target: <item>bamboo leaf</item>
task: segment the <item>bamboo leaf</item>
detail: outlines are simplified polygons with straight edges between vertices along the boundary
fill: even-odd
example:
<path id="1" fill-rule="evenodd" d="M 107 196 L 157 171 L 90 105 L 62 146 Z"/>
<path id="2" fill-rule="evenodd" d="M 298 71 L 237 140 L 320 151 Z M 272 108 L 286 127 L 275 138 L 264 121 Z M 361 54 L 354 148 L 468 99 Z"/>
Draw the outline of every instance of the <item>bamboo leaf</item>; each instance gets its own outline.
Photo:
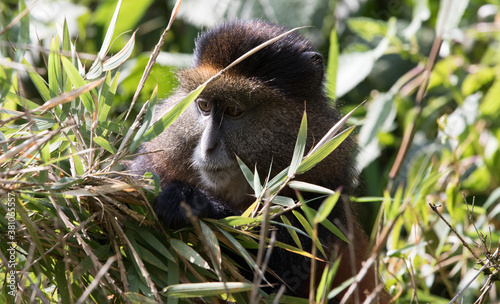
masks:
<path id="1" fill-rule="evenodd" d="M 335 100 L 336 98 L 337 71 L 338 67 L 339 55 L 339 50 L 337 32 L 336 34 L 337 29 L 335 25 L 330 32 L 330 41 L 328 58 L 327 73 L 327 90 L 328 96 L 331 100 Z"/>
<path id="2" fill-rule="evenodd" d="M 214 268 L 220 278 L 222 279 L 220 271 L 222 259 L 221 254 L 220 246 L 216 236 L 214 232 L 202 221 L 200 221 L 201 230 L 205 242 L 206 242 L 207 246 L 210 251 L 210 256 L 212 260 L 212 264 L 214 265 Z"/>
<path id="3" fill-rule="evenodd" d="M 98 144 L 99 146 L 103 148 L 107 151 L 113 154 L 117 153 L 117 149 L 110 144 L 109 141 L 99 136 L 97 136 L 93 138 L 94 142 Z"/>
<path id="4" fill-rule="evenodd" d="M 436 22 L 436 35 L 445 39 L 449 37 L 451 31 L 457 28 L 468 5 L 469 1 L 467 0 L 441 0 L 440 2 L 438 14 Z"/>
<path id="5" fill-rule="evenodd" d="M 331 212 L 338 201 L 338 200 L 340 196 L 340 192 L 341 191 L 337 190 L 334 195 L 329 196 L 321 205 L 314 219 L 315 223 L 320 223 L 324 221 L 328 216 Z"/>
<path id="6" fill-rule="evenodd" d="M 240 255 L 241 256 L 243 257 L 248 266 L 249 266 L 253 269 L 257 269 L 257 265 L 253 258 L 250 255 L 246 249 L 242 246 L 241 242 L 237 240 L 229 233 L 223 229 L 219 227 L 218 226 L 219 231 L 227 238 L 236 249 Z"/>
<path id="7" fill-rule="evenodd" d="M 68 27 L 67 20 L 68 19 L 64 18 L 63 29 L 63 41 L 62 50 L 65 51 L 70 51 L 70 47 L 71 43 L 69 33 Z"/>
<path id="8" fill-rule="evenodd" d="M 129 152 L 134 152 L 143 140 L 143 135 L 149 128 L 153 122 L 155 109 L 156 109 L 156 105 L 158 100 L 158 85 L 156 85 L 152 93 L 148 107 L 141 126 L 135 135 L 129 148 Z"/>
<path id="9" fill-rule="evenodd" d="M 114 55 L 103 63 L 103 71 L 107 71 L 112 70 L 118 67 L 129 58 L 133 51 L 133 49 L 135 45 L 135 35 L 137 31 L 137 29 L 132 35 L 132 36 L 127 43 L 118 53 Z"/>
<path id="10" fill-rule="evenodd" d="M 151 246 L 157 250 L 161 255 L 171 261 L 176 262 L 175 258 L 173 256 L 163 243 L 154 235 L 147 229 L 142 229 L 137 233 L 137 237 L 142 239 L 145 243 Z"/>
<path id="11" fill-rule="evenodd" d="M 252 289 L 252 283 L 232 282 L 210 282 L 206 283 L 195 283 L 172 285 L 167 287 L 165 294 L 169 297 L 185 298 L 196 297 L 216 296 L 219 295 L 224 294 L 228 291 L 232 293 L 243 292 L 248 291 Z"/>
<path id="12" fill-rule="evenodd" d="M 309 183 L 298 181 L 292 181 L 288 184 L 290 188 L 300 191 L 308 192 L 313 193 L 317 193 L 329 195 L 333 195 L 336 193 L 333 190 L 320 186 Z"/>
<path id="13" fill-rule="evenodd" d="M 143 137 L 143 142 L 147 142 L 153 139 L 160 134 L 178 118 L 182 113 L 198 96 L 202 92 L 206 85 L 205 82 L 192 92 L 176 105 L 172 109 L 166 113 L 148 129 L 145 133 Z"/>
<path id="14" fill-rule="evenodd" d="M 306 156 L 304 160 L 301 164 L 297 170 L 297 173 L 300 174 L 307 172 L 324 159 L 328 156 L 348 137 L 353 130 L 354 126 L 345 130 L 333 138 L 317 149 L 314 149 L 314 151 Z"/>
<path id="15" fill-rule="evenodd" d="M 299 237 L 298 236 L 297 232 L 295 230 L 287 228 L 287 230 L 290 235 L 299 249 L 303 250 L 302 244 Z M 291 222 L 290 222 L 286 216 L 282 216 L 280 217 L 284 224 L 288 226 L 292 226 Z"/>
<path id="16" fill-rule="evenodd" d="M 239 166 L 245 178 L 251 187 L 255 190 L 254 185 L 254 175 L 250 169 L 246 165 L 238 156 L 236 156 Z"/>
<path id="17" fill-rule="evenodd" d="M 48 61 L 48 77 L 49 81 L 50 97 L 53 98 L 59 95 L 65 89 L 62 85 L 62 78 L 61 73 L 62 75 L 61 67 L 59 51 L 59 38 L 56 34 L 56 38 L 52 38 L 51 43 L 49 56 Z"/>
<path id="18" fill-rule="evenodd" d="M 259 222 L 262 220 L 257 218 L 252 218 L 240 216 L 230 216 L 225 218 L 218 220 L 218 222 L 228 226 L 239 226 L 246 225 L 254 223 Z"/>
<path id="19" fill-rule="evenodd" d="M 50 92 L 47 85 L 45 81 L 33 68 L 26 59 L 23 59 L 22 63 L 26 66 L 27 66 L 27 71 L 30 78 L 44 101 L 46 101 L 50 99 Z"/>
<path id="20" fill-rule="evenodd" d="M 288 177 L 292 177 L 295 176 L 296 171 L 302 161 L 304 154 L 306 144 L 307 132 L 307 117 L 306 112 L 304 112 L 300 127 L 299 132 L 294 150 L 294 152 L 291 163 L 289 167 L 288 173 Z"/>
<path id="21" fill-rule="evenodd" d="M 189 261 L 189 262 L 194 264 L 205 269 L 211 269 L 209 264 L 192 248 L 183 242 L 177 239 L 171 239 L 170 243 L 175 251 Z"/>
<path id="22" fill-rule="evenodd" d="M 257 167 L 255 167 L 254 172 L 253 189 L 255 190 L 255 194 L 257 197 L 261 195 L 263 188 L 262 190 L 262 186 L 260 182 L 260 178 L 257 169 Z"/>
<path id="23" fill-rule="evenodd" d="M 62 64 L 65 71 L 66 72 L 71 83 L 75 88 L 83 87 L 86 83 L 80 75 L 79 73 L 70 61 L 65 57 L 61 57 Z M 82 102 L 87 111 L 94 114 L 94 103 L 90 93 L 87 92 L 81 95 Z"/>

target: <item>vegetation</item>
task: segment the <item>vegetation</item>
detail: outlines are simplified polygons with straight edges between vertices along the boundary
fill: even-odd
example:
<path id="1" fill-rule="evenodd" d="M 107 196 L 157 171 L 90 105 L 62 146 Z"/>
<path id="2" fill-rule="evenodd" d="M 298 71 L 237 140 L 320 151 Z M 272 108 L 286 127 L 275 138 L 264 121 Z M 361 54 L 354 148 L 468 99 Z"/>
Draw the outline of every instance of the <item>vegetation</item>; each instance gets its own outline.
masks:
<path id="1" fill-rule="evenodd" d="M 310 300 L 260 293 L 256 284 L 245 283 L 234 262 L 219 248 L 226 247 L 240 255 L 255 269 L 265 266 L 262 260 L 254 261 L 246 249 L 264 247 L 269 240 L 272 246 L 288 246 L 272 241 L 272 235 L 258 236 L 255 227 L 273 225 L 272 218 L 295 203 L 278 195 L 284 185 L 306 192 L 315 186 L 298 183 L 293 178 L 321 159 L 354 129 L 336 135 L 312 155 L 302 149 L 306 117 L 298 136 L 294 157 L 288 170 L 261 185 L 258 176 L 241 163 L 242 170 L 255 191 L 256 203 L 242 216 L 219 220 L 194 220 L 194 226 L 173 232 L 158 226 L 150 204 L 159 190 L 159 178 L 150 174 L 138 178 L 123 170 L 123 163 L 132 158 L 140 143 L 155 137 L 177 117 L 169 113 L 155 126 L 151 120 L 155 105 L 176 86 L 174 70 L 188 65 L 195 35 L 201 27 L 236 17 L 269 19 L 290 27 L 314 25 L 299 31 L 313 40 L 328 58 L 327 88 L 353 126 L 360 146 L 358 165 L 362 176 L 361 195 L 354 199 L 373 243 L 372 257 L 378 257 L 381 277 L 396 303 L 495 303 L 500 301 L 500 260 L 498 256 L 500 236 L 500 46 L 500 5 L 497 1 L 461 0 L 423 1 L 303 1 L 184 1 L 164 40 L 166 52 L 151 52 L 166 27 L 175 3 L 146 1 L 39 1 L 5 0 L 0 3 L 0 225 L 0 257 L 4 271 L 0 272 L 0 303 L 82 303 L 86 302 L 187 303 L 197 296 L 212 304 L 223 298 L 242 303 L 257 302 L 306 303 Z M 338 198 L 331 190 L 318 188 L 328 197 L 317 214 L 303 206 L 306 217 L 300 219 L 307 231 L 290 230 L 290 234 L 306 233 L 314 239 L 315 231 Z M 325 271 L 319 289 L 311 291 L 311 299 L 323 303 L 340 292 L 329 285 L 336 268 L 334 262 Z M 287 249 L 313 258 L 322 247 L 302 248 L 299 243 Z M 203 90 L 201 86 L 179 105 L 186 106 Z M 148 61 L 158 55 L 156 63 L 147 71 Z"/>

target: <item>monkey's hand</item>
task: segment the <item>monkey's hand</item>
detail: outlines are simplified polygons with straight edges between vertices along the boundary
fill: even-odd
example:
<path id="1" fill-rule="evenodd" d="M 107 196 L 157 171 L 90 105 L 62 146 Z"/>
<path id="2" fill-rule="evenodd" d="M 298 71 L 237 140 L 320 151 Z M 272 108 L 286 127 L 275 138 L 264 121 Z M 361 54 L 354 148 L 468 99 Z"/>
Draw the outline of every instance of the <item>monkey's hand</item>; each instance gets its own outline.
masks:
<path id="1" fill-rule="evenodd" d="M 185 202 L 191 210 L 191 214 L 198 217 L 218 219 L 237 214 L 236 212 L 222 203 L 211 197 L 202 191 L 186 183 L 180 182 L 172 182 L 163 189 L 156 200 L 155 211 L 160 221 L 168 228 L 178 229 L 189 225 L 190 221 L 180 203 Z"/>

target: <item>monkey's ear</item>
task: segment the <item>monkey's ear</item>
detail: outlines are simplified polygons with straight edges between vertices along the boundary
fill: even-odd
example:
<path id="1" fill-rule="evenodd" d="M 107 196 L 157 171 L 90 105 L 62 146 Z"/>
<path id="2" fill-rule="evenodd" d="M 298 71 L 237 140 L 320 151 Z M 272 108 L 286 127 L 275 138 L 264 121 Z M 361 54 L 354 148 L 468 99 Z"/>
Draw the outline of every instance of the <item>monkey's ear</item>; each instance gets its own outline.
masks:
<path id="1" fill-rule="evenodd" d="M 314 65 L 323 68 L 323 58 L 321 54 L 317 52 L 313 51 L 306 51 L 308 52 L 304 52 L 302 56 L 308 59 Z"/>
<path id="2" fill-rule="evenodd" d="M 321 84 L 323 80 L 324 72 L 323 58 L 321 54 L 317 52 L 313 51 L 307 51 L 302 54 L 302 57 L 307 60 L 308 60 L 309 64 L 308 64 L 312 69 L 313 74 L 313 78 L 317 84 Z"/>

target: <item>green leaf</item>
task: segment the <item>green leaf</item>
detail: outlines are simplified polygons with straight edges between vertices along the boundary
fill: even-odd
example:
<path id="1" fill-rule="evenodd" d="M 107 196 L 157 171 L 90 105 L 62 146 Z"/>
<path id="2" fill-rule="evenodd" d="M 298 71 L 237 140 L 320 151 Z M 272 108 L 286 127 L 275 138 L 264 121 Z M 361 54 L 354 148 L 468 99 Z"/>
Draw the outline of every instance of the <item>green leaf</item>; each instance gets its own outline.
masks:
<path id="1" fill-rule="evenodd" d="M 253 188 L 257 197 L 261 195 L 263 188 L 262 190 L 262 186 L 260 183 L 260 178 L 257 169 L 257 167 L 255 167 L 254 172 Z"/>
<path id="2" fill-rule="evenodd" d="M 469 1 L 467 0 L 440 0 L 440 4 L 437 18 L 436 23 L 436 35 L 443 38 L 447 39 L 451 35 L 451 31 L 458 28 L 461 19 L 468 5 Z"/>
<path id="3" fill-rule="evenodd" d="M 146 243 L 154 248 L 163 256 L 171 261 L 176 262 L 175 258 L 173 256 L 170 252 L 160 240 L 147 229 L 142 229 L 137 231 L 137 237 L 140 238 Z"/>
<path id="4" fill-rule="evenodd" d="M 300 127 L 299 132 L 294 150 L 294 152 L 291 163 L 289 167 L 288 173 L 288 177 L 294 177 L 297 169 L 301 163 L 303 158 L 306 144 L 307 132 L 307 117 L 306 112 L 304 112 Z"/>
<path id="5" fill-rule="evenodd" d="M 241 242 L 237 240 L 229 233 L 220 227 L 218 227 L 219 231 L 231 242 L 238 252 L 244 259 L 248 266 L 249 266 L 253 269 L 257 269 L 257 265 L 253 258 L 250 255 L 246 249 L 242 246 Z"/>
<path id="6" fill-rule="evenodd" d="M 386 93 L 381 93 L 369 103 L 367 114 L 365 121 L 359 132 L 358 139 L 358 144 L 361 150 L 360 151 L 357 158 L 357 167 L 359 171 L 366 167 L 380 155 L 381 151 L 378 134 L 384 132 L 391 130 L 396 116 L 397 109 L 393 94 L 391 91 Z"/>
<path id="7" fill-rule="evenodd" d="M 168 274 L 168 286 L 172 285 L 177 284 L 180 282 L 180 273 L 179 264 L 176 262 L 169 260 L 167 265 L 169 270 L 167 276 Z M 167 300 L 167 304 L 173 303 L 177 303 L 177 301 L 172 301 L 173 298 L 168 298 Z"/>
<path id="8" fill-rule="evenodd" d="M 498 77 L 488 91 L 480 105 L 480 110 L 484 115 L 489 116 L 495 119 L 499 117 L 500 113 L 500 102 L 498 102 L 498 96 L 500 96 L 500 77 Z"/>
<path id="9" fill-rule="evenodd" d="M 228 216 L 228 217 L 218 220 L 219 223 L 229 226 L 239 226 L 246 225 L 258 222 L 262 221 L 260 220 L 262 219 L 237 216 Z"/>
<path id="10" fill-rule="evenodd" d="M 356 52 L 344 54 L 341 54 L 338 60 L 336 92 L 336 97 L 338 98 L 344 95 L 353 89 L 367 77 L 373 69 L 375 62 L 382 56 L 389 45 L 390 40 L 396 34 L 396 20 L 393 18 L 389 20 L 389 25 L 386 36 L 380 42 L 375 49 L 365 52 Z"/>
<path id="11" fill-rule="evenodd" d="M 494 68 L 482 66 L 478 66 L 478 70 L 475 73 L 469 74 L 466 76 L 462 84 L 461 90 L 463 96 L 468 96 L 474 93 L 484 87 L 492 83 L 495 79 L 496 74 Z"/>
<path id="12" fill-rule="evenodd" d="M 139 293 L 130 292 L 126 292 L 121 295 L 128 301 L 126 302 L 132 303 L 151 304 L 156 304 L 157 302 L 156 300 L 146 297 L 146 296 Z M 170 299 L 167 299 L 168 303 L 170 304 Z"/>
<path id="13" fill-rule="evenodd" d="M 267 185 L 268 190 L 269 188 L 270 193 L 273 193 L 279 189 L 285 180 L 287 176 L 289 170 L 290 169 L 286 168 L 283 170 L 272 179 L 271 180 Z"/>
<path id="14" fill-rule="evenodd" d="M 20 45 L 25 44 L 30 44 L 30 14 L 25 14 L 19 22 L 18 32 L 17 39 L 15 43 Z M 25 59 L 23 59 L 27 49 L 23 47 L 16 48 L 14 59 L 15 62 L 20 62 Z M 27 8 L 24 0 L 20 0 L 22 1 L 18 1 L 19 15 Z M 1 24 L 4 25 L 6 24 Z"/>
<path id="15" fill-rule="evenodd" d="M 297 232 L 295 230 L 288 228 L 287 229 L 287 230 L 290 235 L 299 249 L 303 250 L 303 248 L 299 237 L 298 236 Z M 280 217 L 284 224 L 288 226 L 292 226 L 291 222 L 290 222 L 286 216 L 280 216 Z"/>
<path id="16" fill-rule="evenodd" d="M 328 267 L 325 267 L 323 271 L 322 277 L 318 285 L 316 297 L 316 302 L 321 303 L 323 304 L 322 299 L 326 298 L 329 289 L 337 272 L 338 268 L 340 264 L 340 259 L 336 259 L 333 265 L 328 263 Z"/>
<path id="17" fill-rule="evenodd" d="M 118 17 L 121 6 L 122 0 L 118 0 L 118 3 L 117 3 L 111 20 L 108 28 L 106 32 L 105 38 L 101 46 L 101 48 L 98 54 L 98 59 L 103 60 L 107 53 L 110 46 L 112 37 L 114 32 Z"/>
<path id="18" fill-rule="evenodd" d="M 109 141 L 108 141 L 102 137 L 98 136 L 97 136 L 93 138 L 94 142 L 98 144 L 99 146 L 103 148 L 107 151 L 113 154 L 117 153 L 117 149 L 110 144 Z"/>
<path id="19" fill-rule="evenodd" d="M 323 202 L 318 210 L 318 211 L 314 219 L 315 223 L 320 223 L 324 221 L 328 216 L 331 212 L 337 203 L 340 196 L 340 192 L 338 189 L 335 194 L 330 196 L 325 200 Z"/>
<path id="20" fill-rule="evenodd" d="M 160 134 L 178 118 L 184 111 L 198 96 L 202 92 L 206 85 L 206 82 L 193 91 L 181 101 L 177 104 L 169 111 L 166 113 L 148 129 L 144 135 L 143 142 L 147 142 L 151 140 Z"/>
<path id="21" fill-rule="evenodd" d="M 54 271 L 55 281 L 57 282 L 58 290 L 58 295 L 62 302 L 67 303 L 71 303 L 70 293 L 69 293 L 67 277 L 66 274 L 67 274 L 65 266 L 65 263 L 62 261 L 56 261 L 55 264 Z M 69 272 L 68 275 L 70 275 Z"/>
<path id="22" fill-rule="evenodd" d="M 337 29 L 335 25 L 330 32 L 330 40 L 328 57 L 327 72 L 327 90 L 328 96 L 331 100 L 335 100 L 336 96 L 337 71 L 338 67 L 339 55 L 339 46 L 338 44 Z"/>
<path id="23" fill-rule="evenodd" d="M 160 270 L 164 271 L 168 271 L 169 270 L 165 262 L 165 260 L 159 259 L 156 254 L 153 253 L 149 250 L 138 244 L 134 247 L 141 259 L 149 264 L 154 266 Z"/>
<path id="24" fill-rule="evenodd" d="M 129 151 L 133 153 L 142 142 L 144 133 L 147 131 L 153 122 L 155 109 L 158 99 L 158 84 L 154 89 L 147 108 L 146 113 L 141 126 L 135 135 L 129 148 Z"/>
<path id="25" fill-rule="evenodd" d="M 56 190 L 60 190 L 69 187 L 74 184 L 80 182 L 84 181 L 80 179 L 76 179 L 69 177 L 64 177 L 52 184 L 51 189 Z"/>
<path id="26" fill-rule="evenodd" d="M 431 15 L 431 12 L 428 5 L 428 0 L 415 1 L 413 10 L 411 23 L 403 30 L 403 34 L 406 39 L 409 40 L 420 30 L 422 26 L 422 22 L 428 20 Z"/>
<path id="27" fill-rule="evenodd" d="M 26 59 L 23 59 L 22 63 L 26 66 L 27 66 L 27 71 L 30 78 L 40 94 L 44 101 L 48 101 L 51 97 L 50 92 L 47 85 L 45 81 L 33 68 Z M 34 108 L 38 107 L 38 105 L 37 104 Z"/>
<path id="28" fill-rule="evenodd" d="M 12 101 L 24 108 L 31 110 L 33 110 L 39 107 L 39 105 L 23 97 L 13 93 L 14 92 L 8 92 L 6 98 L 7 101 Z"/>
<path id="29" fill-rule="evenodd" d="M 236 156 L 240 169 L 242 172 L 245 178 L 254 191 L 254 175 L 252 172 L 244 162 L 237 156 Z"/>
<path id="30" fill-rule="evenodd" d="M 56 38 L 52 38 L 51 43 L 49 56 L 48 61 L 48 75 L 49 83 L 50 97 L 53 98 L 57 96 L 65 90 L 62 84 L 62 77 L 61 64 L 60 59 L 59 38 L 56 34 Z"/>
<path id="31" fill-rule="evenodd" d="M 207 269 L 211 269 L 209 264 L 193 249 L 189 246 L 183 242 L 177 239 L 171 239 L 170 243 L 172 247 L 178 254 L 182 256 L 190 262 L 202 268 Z"/>
<path id="32" fill-rule="evenodd" d="M 70 51 L 71 42 L 70 39 L 68 27 L 66 18 L 64 18 L 63 29 L 63 43 L 62 50 L 68 52 Z"/>
<path id="33" fill-rule="evenodd" d="M 97 110 L 98 117 L 98 121 L 101 122 L 110 119 L 109 113 L 114 95 L 115 91 L 110 93 L 111 79 L 111 73 L 108 73 L 105 78 L 105 81 L 99 93 L 98 106 L 98 112 Z M 117 74 L 114 79 L 118 78 L 118 74 Z"/>
<path id="34" fill-rule="evenodd" d="M 327 142 L 319 148 L 314 150 L 311 154 L 306 157 L 297 169 L 297 173 L 301 174 L 306 172 L 313 168 L 316 164 L 320 162 L 334 151 L 350 134 L 353 130 L 354 126 L 345 130 Z"/>
<path id="35" fill-rule="evenodd" d="M 333 195 L 336 193 L 333 190 L 320 186 L 309 183 L 298 181 L 292 181 L 287 185 L 291 188 L 300 191 L 308 192 L 313 193 L 317 193 L 329 195 Z"/>
<path id="36" fill-rule="evenodd" d="M 72 149 L 73 155 L 72 154 L 72 159 L 73 161 L 71 163 L 73 168 L 77 174 L 77 175 L 81 176 L 84 174 L 85 170 L 84 171 L 84 166 L 81 159 L 79 155 L 75 154 L 79 151 L 77 151 L 74 149 Z"/>
<path id="37" fill-rule="evenodd" d="M 273 204 L 287 207 L 291 207 L 295 205 L 295 201 L 291 198 L 289 197 L 279 196 L 279 195 L 275 197 L 272 202 Z"/>
<path id="38" fill-rule="evenodd" d="M 360 37 L 366 41 L 371 42 L 378 37 L 382 37 L 386 35 L 388 28 L 387 23 L 383 21 L 365 17 L 352 17 L 347 20 L 347 26 L 355 33 Z"/>
<path id="39" fill-rule="evenodd" d="M 221 267 L 221 261 L 222 263 L 221 255 L 220 246 L 216 236 L 214 232 L 202 221 L 200 221 L 201 230 L 204 242 L 206 242 L 207 246 L 210 251 L 210 257 L 215 270 L 220 278 L 222 279 L 221 275 L 219 271 Z"/>
<path id="40" fill-rule="evenodd" d="M 295 216 L 299 221 L 308 235 L 314 240 L 313 236 L 314 234 L 313 228 L 311 226 L 304 216 L 297 211 L 296 210 L 292 210 L 292 211 Z M 316 246 L 323 256 L 327 256 L 321 244 L 317 238 L 315 244 Z"/>
<path id="41" fill-rule="evenodd" d="M 340 294 L 343 290 L 347 288 L 351 285 L 352 285 L 356 278 L 354 277 L 352 277 L 330 291 L 327 298 L 330 299 L 334 298 L 335 297 Z"/>
<path id="42" fill-rule="evenodd" d="M 107 71 L 112 70 L 117 68 L 130 57 L 134 48 L 135 44 L 135 35 L 137 31 L 135 31 L 127 43 L 118 53 L 114 55 L 103 63 L 103 71 Z"/>
<path id="43" fill-rule="evenodd" d="M 252 283 L 233 282 L 211 282 L 207 283 L 193 283 L 173 285 L 166 287 L 166 294 L 168 297 L 187 298 L 194 297 L 198 297 L 215 296 L 224 294 L 228 291 L 231 293 L 243 292 L 248 291 L 252 289 L 253 285 Z"/>
<path id="44" fill-rule="evenodd" d="M 76 68 L 73 65 L 66 57 L 60 57 L 65 71 L 66 72 L 71 83 L 75 89 L 84 86 L 86 83 L 80 75 Z M 94 113 L 94 103 L 89 91 L 80 96 L 83 104 L 89 113 Z"/>

